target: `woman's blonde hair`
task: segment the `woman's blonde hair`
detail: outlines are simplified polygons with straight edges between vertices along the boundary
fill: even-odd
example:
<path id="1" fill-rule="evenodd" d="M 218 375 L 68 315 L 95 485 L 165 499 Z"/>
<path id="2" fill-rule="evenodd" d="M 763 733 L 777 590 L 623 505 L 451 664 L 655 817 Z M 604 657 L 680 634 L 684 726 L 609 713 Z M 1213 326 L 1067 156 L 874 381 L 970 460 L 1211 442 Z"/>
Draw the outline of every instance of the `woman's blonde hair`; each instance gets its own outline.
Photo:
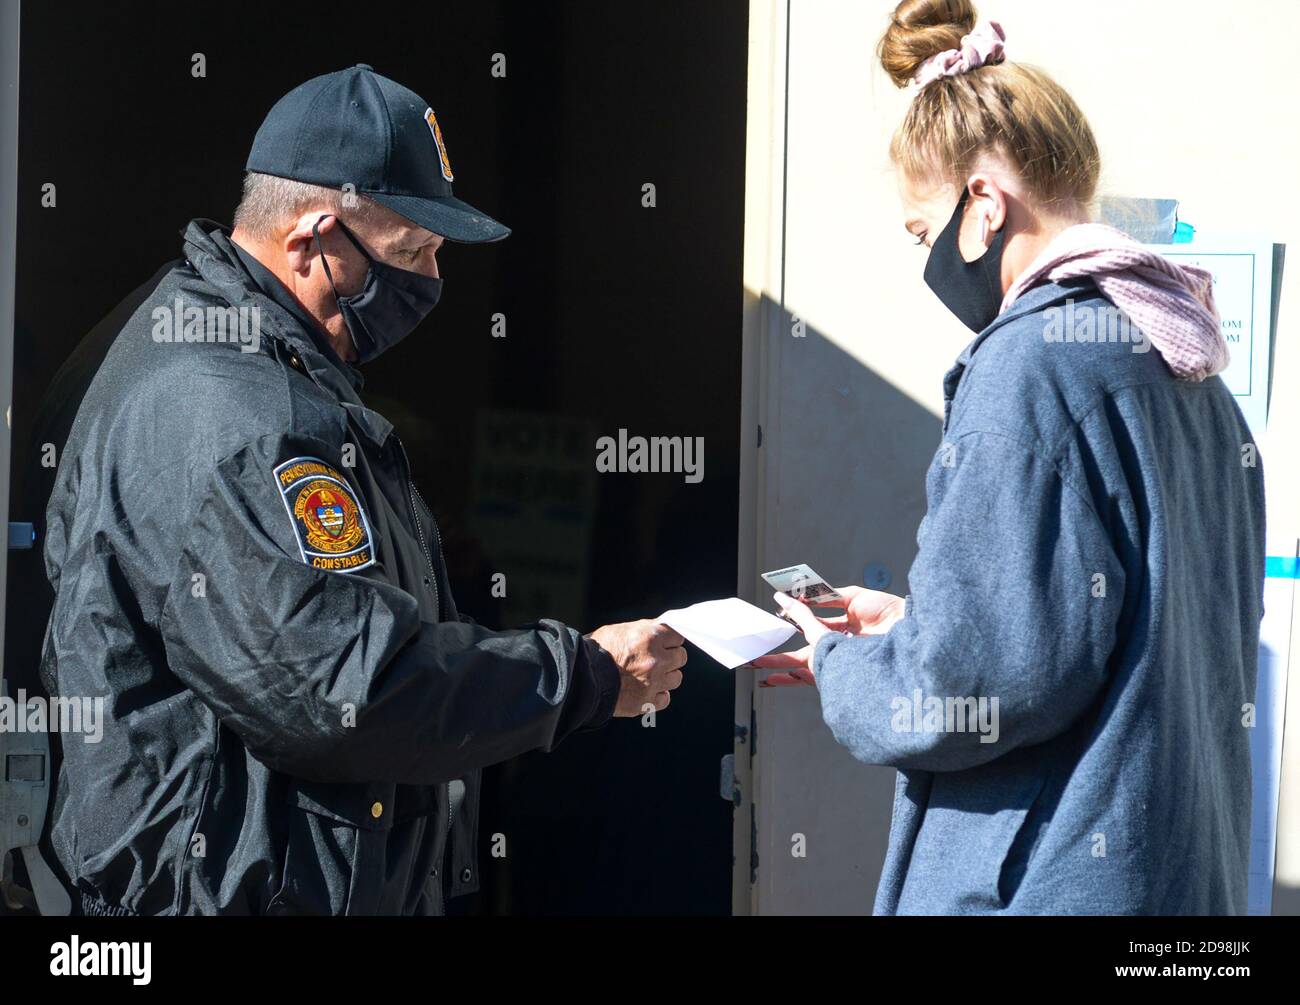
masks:
<path id="1" fill-rule="evenodd" d="M 1066 91 L 1043 71 L 1023 64 L 1002 61 L 928 83 L 915 96 L 891 143 L 890 158 L 910 182 L 962 187 L 982 154 L 999 153 L 1022 180 L 1029 197 L 1042 208 L 1086 207 L 1095 197 L 1100 171 L 1100 158 L 1094 135 L 1084 115 Z M 883 67 L 898 87 L 907 87 L 927 59 L 945 50 L 961 48 L 961 39 L 976 26 L 976 8 L 969 0 L 906 0 L 898 5 L 877 49 Z"/>

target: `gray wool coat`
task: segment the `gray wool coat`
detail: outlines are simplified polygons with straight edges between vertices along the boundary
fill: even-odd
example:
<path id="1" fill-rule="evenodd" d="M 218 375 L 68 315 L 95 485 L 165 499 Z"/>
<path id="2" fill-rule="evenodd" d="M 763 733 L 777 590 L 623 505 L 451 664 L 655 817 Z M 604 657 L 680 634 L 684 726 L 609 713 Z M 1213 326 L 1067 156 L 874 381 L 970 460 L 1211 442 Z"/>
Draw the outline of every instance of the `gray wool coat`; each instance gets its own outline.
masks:
<path id="1" fill-rule="evenodd" d="M 920 526 L 905 617 L 883 636 L 824 635 L 813 654 L 823 716 L 837 740 L 861 761 L 899 768 L 887 858 L 875 902 L 875 914 L 1244 914 L 1252 800 L 1247 705 L 1254 701 L 1265 554 L 1263 471 L 1242 414 L 1222 380 L 1178 382 L 1140 333 L 1111 326 L 1115 311 L 1088 279 L 1034 287 L 973 340 L 946 377 L 944 439 L 927 474 L 928 511 Z"/>

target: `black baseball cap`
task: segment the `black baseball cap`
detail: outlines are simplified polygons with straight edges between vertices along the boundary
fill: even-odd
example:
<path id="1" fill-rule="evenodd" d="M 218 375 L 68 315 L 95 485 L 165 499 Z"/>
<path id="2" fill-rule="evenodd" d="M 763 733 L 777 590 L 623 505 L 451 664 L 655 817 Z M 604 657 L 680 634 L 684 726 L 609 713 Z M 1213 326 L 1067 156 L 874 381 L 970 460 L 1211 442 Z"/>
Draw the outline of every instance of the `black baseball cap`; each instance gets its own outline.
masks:
<path id="1" fill-rule="evenodd" d="M 510 235 L 509 228 L 452 195 L 453 172 L 438 122 L 431 106 L 412 91 L 374 72 L 369 65 L 361 65 L 316 77 L 296 87 L 275 104 L 256 133 L 246 166 L 246 170 L 334 188 L 350 186 L 419 226 L 455 242 L 490 243 Z"/>

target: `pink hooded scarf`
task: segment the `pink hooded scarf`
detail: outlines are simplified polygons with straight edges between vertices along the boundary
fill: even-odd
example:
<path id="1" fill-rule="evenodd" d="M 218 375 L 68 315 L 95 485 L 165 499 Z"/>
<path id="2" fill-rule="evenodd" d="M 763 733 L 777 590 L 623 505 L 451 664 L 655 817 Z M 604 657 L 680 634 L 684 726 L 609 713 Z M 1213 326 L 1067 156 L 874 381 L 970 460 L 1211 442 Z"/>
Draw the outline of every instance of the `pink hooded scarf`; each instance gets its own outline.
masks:
<path id="1" fill-rule="evenodd" d="M 1214 299 L 1211 273 L 1198 267 L 1178 265 L 1154 251 L 1148 250 L 1121 231 L 1103 224 L 1090 223 L 1073 226 L 1060 233 L 1015 281 L 1001 304 L 1004 312 L 1027 290 L 1042 283 L 1087 276 L 1093 279 L 1102 295 L 1123 311 L 1154 346 L 1176 378 L 1198 382 L 1226 369 L 1229 357 Z"/>

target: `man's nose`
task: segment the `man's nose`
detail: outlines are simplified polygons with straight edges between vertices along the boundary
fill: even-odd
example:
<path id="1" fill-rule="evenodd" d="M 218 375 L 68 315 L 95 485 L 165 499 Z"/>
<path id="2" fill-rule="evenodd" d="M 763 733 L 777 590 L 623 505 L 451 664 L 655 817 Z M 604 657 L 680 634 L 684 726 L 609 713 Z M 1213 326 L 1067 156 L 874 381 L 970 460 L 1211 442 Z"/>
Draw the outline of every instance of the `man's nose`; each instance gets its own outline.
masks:
<path id="1" fill-rule="evenodd" d="M 432 278 L 440 278 L 440 272 L 436 252 L 424 251 L 418 257 L 415 264 L 408 262 L 402 267 Z"/>

